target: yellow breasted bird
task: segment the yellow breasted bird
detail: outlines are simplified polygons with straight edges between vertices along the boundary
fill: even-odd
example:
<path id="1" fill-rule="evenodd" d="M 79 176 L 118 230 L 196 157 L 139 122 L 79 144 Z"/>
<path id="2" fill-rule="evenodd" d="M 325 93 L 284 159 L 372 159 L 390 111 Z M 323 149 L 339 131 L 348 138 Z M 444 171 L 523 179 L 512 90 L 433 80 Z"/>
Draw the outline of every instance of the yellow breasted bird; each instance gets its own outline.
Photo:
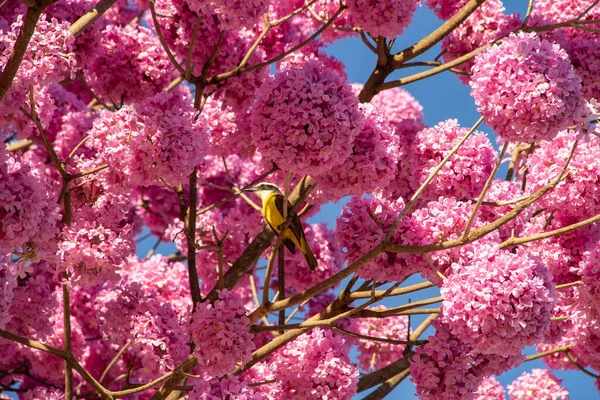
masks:
<path id="1" fill-rule="evenodd" d="M 263 182 L 254 187 L 246 189 L 246 191 L 253 192 L 262 200 L 262 213 L 265 220 L 278 235 L 282 234 L 279 228 L 285 222 L 283 215 L 283 205 L 284 197 L 280 189 L 274 184 L 270 182 Z M 316 268 L 318 263 L 307 243 L 301 221 L 296 213 L 292 209 L 292 205 L 288 202 L 287 208 L 291 221 L 288 227 L 283 233 L 283 237 L 282 242 L 292 254 L 295 254 L 295 247 L 298 247 L 304 256 L 311 271 Z"/>

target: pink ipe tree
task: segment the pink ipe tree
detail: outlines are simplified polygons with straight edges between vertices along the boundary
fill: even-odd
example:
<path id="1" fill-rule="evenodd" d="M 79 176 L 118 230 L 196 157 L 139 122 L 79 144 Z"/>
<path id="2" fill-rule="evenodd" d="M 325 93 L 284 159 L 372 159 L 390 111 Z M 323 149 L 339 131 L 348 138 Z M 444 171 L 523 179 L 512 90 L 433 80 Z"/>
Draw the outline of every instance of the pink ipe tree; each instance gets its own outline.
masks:
<path id="1" fill-rule="evenodd" d="M 600 122 L 600 0 L 529 0 L 524 15 L 507 12 L 501 0 L 99 0 L 5 0 L 0 3 L 0 377 L 0 399 L 47 400 L 70 399 L 205 399 L 382 399 L 408 378 L 414 383 L 416 396 L 425 400 L 566 400 L 570 396 L 555 370 L 580 370 L 600 388 Z M 480 117 L 471 127 L 452 118 L 426 125 L 421 104 L 403 87 L 444 72 L 468 86 Z M 277 184 L 289 205 L 282 214 L 299 217 L 318 266 L 310 269 L 299 249 L 292 255 L 261 215 L 262 202 L 245 190 L 265 181 Z M 354 36 L 353 45 L 366 47 L 376 61 L 365 82 L 350 83 L 344 64 L 324 51 L 331 42 Z M 403 50 L 393 50 L 396 39 L 410 29 L 416 10 L 426 7 L 442 20 L 438 28 Z M 326 203 L 347 199 L 334 225 L 308 222 Z M 538 358 L 547 368 L 528 368 L 506 388 L 495 377 Z M 483 121 L 495 132 L 496 141 L 477 129 Z M 171 254 L 157 251 L 160 244 L 170 244 Z M 146 255 L 137 250 L 139 244 L 152 250 Z"/>

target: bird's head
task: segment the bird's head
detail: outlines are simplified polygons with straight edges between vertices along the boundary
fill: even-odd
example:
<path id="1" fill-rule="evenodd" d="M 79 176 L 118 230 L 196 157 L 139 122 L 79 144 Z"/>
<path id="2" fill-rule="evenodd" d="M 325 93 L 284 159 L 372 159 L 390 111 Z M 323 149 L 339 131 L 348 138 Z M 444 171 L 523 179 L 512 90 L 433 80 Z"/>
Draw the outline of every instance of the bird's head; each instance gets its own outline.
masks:
<path id="1" fill-rule="evenodd" d="M 255 186 L 244 190 L 248 192 L 253 192 L 262 199 L 273 193 L 281 194 L 281 191 L 278 186 L 273 183 L 269 182 L 262 182 Z"/>

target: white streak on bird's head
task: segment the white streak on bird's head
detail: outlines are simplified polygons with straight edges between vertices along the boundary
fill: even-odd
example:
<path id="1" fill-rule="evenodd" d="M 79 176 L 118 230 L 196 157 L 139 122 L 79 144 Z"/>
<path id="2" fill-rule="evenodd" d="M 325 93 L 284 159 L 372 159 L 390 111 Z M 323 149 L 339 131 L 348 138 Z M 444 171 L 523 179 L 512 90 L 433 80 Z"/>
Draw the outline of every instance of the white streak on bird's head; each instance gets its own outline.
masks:
<path id="1" fill-rule="evenodd" d="M 278 186 L 273 183 L 269 182 L 263 182 L 251 188 L 245 189 L 245 191 L 254 192 L 261 200 L 265 198 L 272 193 L 276 193 L 281 194 L 281 191 Z"/>

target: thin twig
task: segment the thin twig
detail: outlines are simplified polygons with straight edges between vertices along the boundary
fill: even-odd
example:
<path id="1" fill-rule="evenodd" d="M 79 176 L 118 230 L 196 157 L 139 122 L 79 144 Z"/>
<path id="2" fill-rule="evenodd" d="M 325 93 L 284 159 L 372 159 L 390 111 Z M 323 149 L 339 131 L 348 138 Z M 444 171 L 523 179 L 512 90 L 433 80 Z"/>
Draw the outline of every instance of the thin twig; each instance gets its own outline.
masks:
<path id="1" fill-rule="evenodd" d="M 467 238 L 478 211 L 490 187 L 503 158 L 507 150 L 509 142 L 505 142 L 501 152 L 495 165 L 482 190 L 473 210 L 465 228 L 463 235 L 463 239 Z"/>
<path id="2" fill-rule="evenodd" d="M 422 185 L 418 188 L 404 208 L 394 221 L 392 225 L 386 234 L 384 242 L 388 243 L 392 240 L 392 236 L 400 221 L 407 213 L 415 203 L 427 187 L 447 162 L 461 147 L 483 121 L 483 117 L 480 117 L 467 133 L 450 151 L 431 172 L 429 176 Z"/>

